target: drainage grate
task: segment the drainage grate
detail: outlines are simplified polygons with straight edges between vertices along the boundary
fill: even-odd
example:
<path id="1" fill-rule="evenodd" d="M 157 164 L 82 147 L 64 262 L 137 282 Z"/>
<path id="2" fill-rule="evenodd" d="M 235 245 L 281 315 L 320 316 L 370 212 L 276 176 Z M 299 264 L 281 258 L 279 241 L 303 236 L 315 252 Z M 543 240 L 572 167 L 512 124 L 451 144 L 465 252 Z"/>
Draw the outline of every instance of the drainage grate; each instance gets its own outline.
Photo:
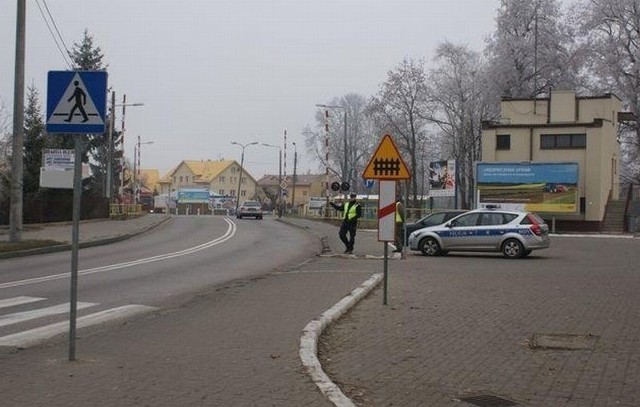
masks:
<path id="1" fill-rule="evenodd" d="M 461 398 L 461 400 L 467 403 L 473 404 L 479 407 L 502 407 L 515 406 L 518 404 L 510 400 L 495 396 L 491 395 L 476 395 L 478 396 L 473 396 Z"/>

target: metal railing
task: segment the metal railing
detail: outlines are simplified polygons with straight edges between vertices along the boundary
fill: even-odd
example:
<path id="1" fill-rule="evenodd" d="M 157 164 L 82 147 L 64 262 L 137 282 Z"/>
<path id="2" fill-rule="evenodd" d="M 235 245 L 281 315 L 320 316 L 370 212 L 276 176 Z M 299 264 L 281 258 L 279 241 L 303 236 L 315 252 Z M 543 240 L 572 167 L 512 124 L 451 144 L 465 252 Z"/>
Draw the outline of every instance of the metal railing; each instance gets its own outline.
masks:
<path id="1" fill-rule="evenodd" d="M 140 215 L 142 212 L 142 205 L 138 204 L 110 204 L 110 209 L 109 214 L 110 218 L 115 219 L 120 219 Z"/>

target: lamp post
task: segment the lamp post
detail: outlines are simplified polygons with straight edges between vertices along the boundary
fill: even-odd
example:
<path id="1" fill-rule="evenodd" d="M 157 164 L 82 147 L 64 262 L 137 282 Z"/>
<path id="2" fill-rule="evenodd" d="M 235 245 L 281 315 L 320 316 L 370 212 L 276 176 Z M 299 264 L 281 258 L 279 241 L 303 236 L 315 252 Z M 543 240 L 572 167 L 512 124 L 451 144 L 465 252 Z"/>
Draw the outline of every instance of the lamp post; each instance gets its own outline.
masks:
<path id="1" fill-rule="evenodd" d="M 235 211 L 236 209 L 236 215 L 238 212 L 239 203 L 240 197 L 240 191 L 243 173 L 244 155 L 245 148 L 251 145 L 255 145 L 259 143 L 256 141 L 244 144 L 243 144 L 233 141 L 231 144 L 240 146 L 242 150 L 241 154 L 240 173 L 239 179 L 238 182 L 238 186 L 236 204 Z"/>
<path id="2" fill-rule="evenodd" d="M 124 157 L 124 115 L 126 106 L 144 106 L 144 103 L 126 103 L 126 95 L 123 95 L 123 103 L 115 104 L 115 92 L 113 91 L 111 95 L 111 102 L 109 123 L 108 142 L 106 189 L 105 196 L 109 199 L 111 199 L 113 192 L 112 178 L 113 168 L 112 169 L 113 161 L 113 135 L 115 124 L 115 107 L 123 106 L 123 111 L 121 136 L 121 140 L 123 153 L 122 157 Z M 122 171 L 122 180 L 124 174 Z M 123 179 L 121 183 L 122 185 Z"/>
<path id="3" fill-rule="evenodd" d="M 347 181 L 352 182 L 348 174 L 349 171 L 347 170 L 348 164 L 348 150 L 347 127 L 347 109 L 345 106 L 333 105 L 316 104 L 316 107 L 326 108 L 325 109 L 344 109 L 344 130 L 343 147 L 344 149 L 342 181 Z M 328 118 L 328 110 L 326 110 L 326 115 Z"/>
<path id="4" fill-rule="evenodd" d="M 278 201 L 276 205 L 278 215 L 279 219 L 282 215 L 283 188 L 282 187 L 282 149 L 280 146 L 264 143 L 260 144 L 267 147 L 278 148 L 279 150 L 279 163 L 278 186 Z"/>
<path id="5" fill-rule="evenodd" d="M 139 203 L 140 176 L 140 155 L 141 145 L 154 144 L 154 141 L 150 141 L 142 142 L 140 136 L 137 137 L 137 142 L 134 148 L 134 169 L 133 173 L 134 179 L 133 185 L 135 189 L 134 192 L 134 199 L 135 205 Z"/>

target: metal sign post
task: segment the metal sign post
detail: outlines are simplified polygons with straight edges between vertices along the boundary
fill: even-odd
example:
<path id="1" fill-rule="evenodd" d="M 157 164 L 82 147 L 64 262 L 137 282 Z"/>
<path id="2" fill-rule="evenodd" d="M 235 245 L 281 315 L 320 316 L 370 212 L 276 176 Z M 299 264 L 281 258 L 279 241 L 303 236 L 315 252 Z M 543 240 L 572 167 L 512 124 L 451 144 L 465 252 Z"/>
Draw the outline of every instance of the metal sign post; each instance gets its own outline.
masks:
<path id="1" fill-rule="evenodd" d="M 75 139 L 73 187 L 72 228 L 72 245 L 70 291 L 69 334 L 69 361 L 75 361 L 78 287 L 78 269 L 79 227 L 81 212 L 83 135 L 87 136 L 88 133 L 103 134 L 105 130 L 107 91 L 107 71 L 50 71 L 48 75 L 47 96 L 47 132 L 51 134 L 58 133 L 73 133 L 78 134 Z"/>
<path id="2" fill-rule="evenodd" d="M 378 220 L 378 240 L 384 243 L 383 282 L 384 280 L 383 305 L 387 305 L 388 279 L 388 242 L 395 240 L 396 184 L 396 180 L 405 180 L 410 179 L 411 175 L 399 152 L 391 135 L 385 134 L 382 138 L 376 150 L 370 160 L 363 173 L 363 178 L 366 180 L 379 179 Z"/>

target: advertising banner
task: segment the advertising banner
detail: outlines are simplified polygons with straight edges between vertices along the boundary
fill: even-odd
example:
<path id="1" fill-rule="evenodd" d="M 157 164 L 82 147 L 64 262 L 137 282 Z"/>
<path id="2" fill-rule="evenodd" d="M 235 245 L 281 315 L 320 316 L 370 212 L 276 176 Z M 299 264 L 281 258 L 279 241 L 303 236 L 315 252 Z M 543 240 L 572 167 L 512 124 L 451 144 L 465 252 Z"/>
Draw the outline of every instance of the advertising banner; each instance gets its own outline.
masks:
<path id="1" fill-rule="evenodd" d="M 477 190 L 479 207 L 494 205 L 504 209 L 557 213 L 575 213 L 578 209 L 578 182 L 579 168 L 578 163 L 573 162 L 553 163 L 488 163 L 478 162 L 477 167 Z"/>
<path id="2" fill-rule="evenodd" d="M 210 199 L 210 195 L 209 190 L 205 189 L 183 189 L 178 191 L 178 204 L 186 204 L 190 203 L 194 204 L 203 203 L 209 203 Z"/>
<path id="3" fill-rule="evenodd" d="M 435 197 L 448 196 L 455 196 L 455 178 L 456 165 L 455 160 L 440 161 L 430 162 L 428 167 L 429 191 L 429 196 Z"/>

